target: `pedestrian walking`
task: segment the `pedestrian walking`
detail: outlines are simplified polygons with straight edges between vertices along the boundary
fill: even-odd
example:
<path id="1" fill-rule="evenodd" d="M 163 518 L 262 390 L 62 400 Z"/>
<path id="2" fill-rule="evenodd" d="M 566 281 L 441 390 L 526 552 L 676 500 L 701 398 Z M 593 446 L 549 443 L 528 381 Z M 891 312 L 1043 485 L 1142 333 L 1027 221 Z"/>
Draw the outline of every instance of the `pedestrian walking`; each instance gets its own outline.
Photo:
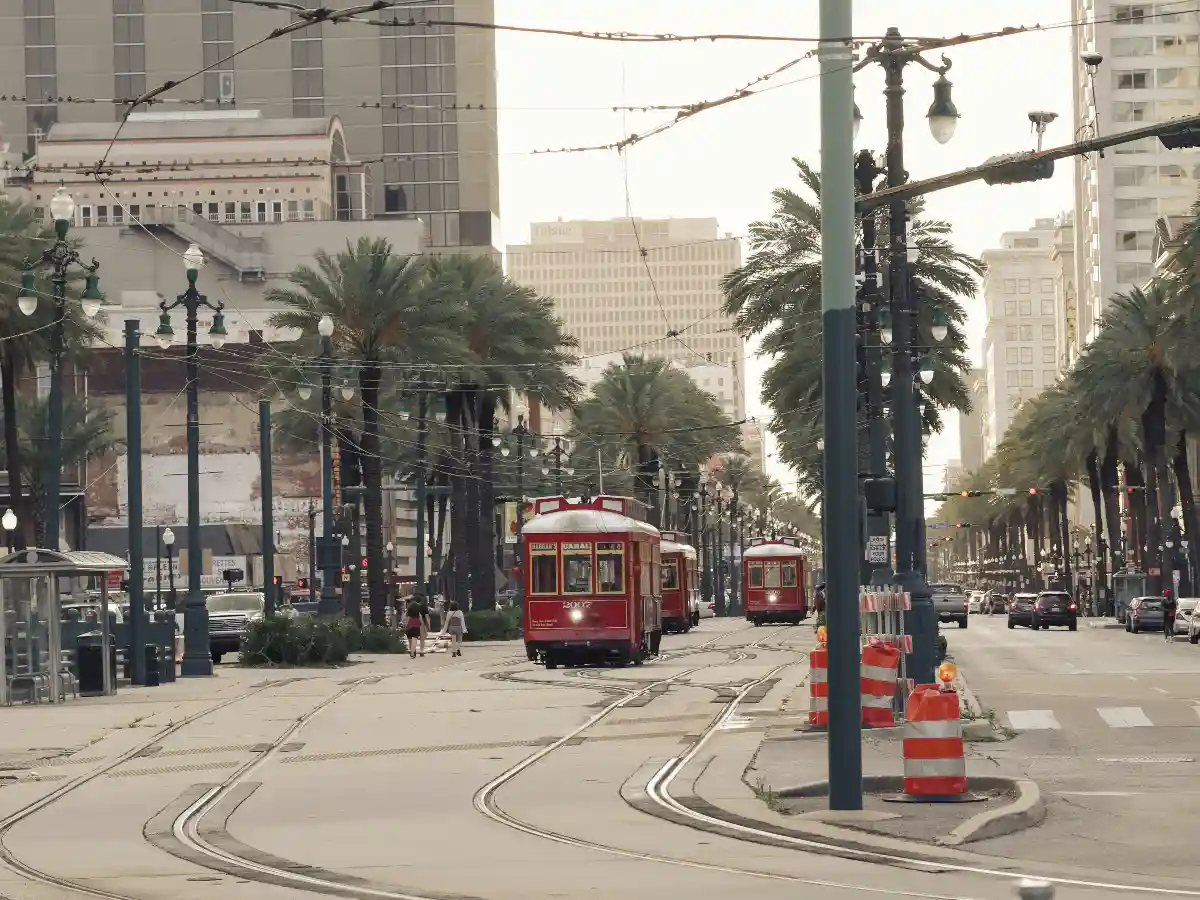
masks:
<path id="1" fill-rule="evenodd" d="M 1163 591 L 1163 608 L 1164 636 L 1166 641 L 1170 642 L 1174 642 L 1174 626 L 1177 609 L 1177 602 L 1172 589 L 1168 588 Z"/>
<path id="2" fill-rule="evenodd" d="M 467 630 L 464 613 L 459 607 L 456 601 L 451 601 L 447 613 L 445 630 L 451 637 L 452 656 L 457 656 L 461 657 L 462 653 L 461 649 L 462 639 Z"/>
<path id="3" fill-rule="evenodd" d="M 826 624 L 826 606 L 825 583 L 821 583 L 816 586 L 815 597 L 815 608 L 817 615 L 814 625 L 814 630 L 819 627 Z"/>
<path id="4" fill-rule="evenodd" d="M 424 655 L 426 639 L 430 630 L 430 607 L 428 598 L 422 595 L 419 599 L 420 619 L 420 623 L 421 631 L 419 641 L 419 651 L 421 656 Z"/>
<path id="5" fill-rule="evenodd" d="M 410 657 L 416 658 L 419 652 L 423 657 L 423 637 L 422 616 L 420 603 L 414 600 L 409 603 L 406 613 L 405 633 L 407 640 Z"/>

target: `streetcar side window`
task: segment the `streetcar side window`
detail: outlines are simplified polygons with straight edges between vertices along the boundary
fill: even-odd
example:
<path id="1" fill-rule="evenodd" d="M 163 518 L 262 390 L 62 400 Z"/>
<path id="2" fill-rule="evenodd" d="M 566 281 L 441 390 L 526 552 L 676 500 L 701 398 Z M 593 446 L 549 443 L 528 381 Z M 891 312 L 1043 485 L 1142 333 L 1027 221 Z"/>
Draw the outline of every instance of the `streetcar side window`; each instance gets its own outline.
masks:
<path id="1" fill-rule="evenodd" d="M 562 547 L 563 565 L 563 594 L 592 594 L 592 577 L 593 573 L 592 548 L 591 543 L 564 543 Z"/>
<path id="2" fill-rule="evenodd" d="M 624 592 L 624 551 L 621 542 L 598 542 L 596 556 L 597 566 L 598 594 L 619 594 Z"/>
<path id="3" fill-rule="evenodd" d="M 676 562 L 667 562 L 662 564 L 660 571 L 661 575 L 661 588 L 664 590 L 677 590 L 679 586 L 678 575 L 678 568 Z"/>
<path id="4" fill-rule="evenodd" d="M 782 570 L 782 587 L 787 588 L 794 588 L 797 584 L 797 575 L 796 562 L 783 563 Z"/>
<path id="5" fill-rule="evenodd" d="M 749 586 L 752 588 L 763 588 L 763 571 L 761 563 L 751 563 L 749 567 Z"/>
<path id="6" fill-rule="evenodd" d="M 556 544 L 531 544 L 530 549 L 530 593 L 536 595 L 552 595 L 558 593 L 558 556 Z"/>
<path id="7" fill-rule="evenodd" d="M 764 587 L 769 588 L 780 588 L 780 568 L 778 563 L 773 563 L 766 566 Z"/>

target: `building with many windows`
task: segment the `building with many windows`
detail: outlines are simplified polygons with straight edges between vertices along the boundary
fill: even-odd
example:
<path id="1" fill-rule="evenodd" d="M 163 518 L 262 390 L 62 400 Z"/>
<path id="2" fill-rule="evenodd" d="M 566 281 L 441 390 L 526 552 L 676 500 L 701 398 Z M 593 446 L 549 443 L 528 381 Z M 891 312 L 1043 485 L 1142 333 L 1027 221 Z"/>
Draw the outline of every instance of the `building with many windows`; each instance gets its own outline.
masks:
<path id="1" fill-rule="evenodd" d="M 1200 110 L 1200 16 L 1194 6 L 1172 2 L 1133 3 L 1104 0 L 1073 0 L 1073 19 L 1084 24 L 1072 30 L 1074 61 L 1074 128 L 1078 135 L 1106 135 L 1195 113 Z M 1154 273 L 1153 247 L 1155 222 L 1161 217 L 1186 215 L 1195 200 L 1200 169 L 1200 152 L 1163 149 L 1158 139 L 1146 139 L 1076 159 L 1074 248 L 1079 340 L 1084 345 L 1094 337 L 1105 302 L 1112 294 L 1144 284 Z M 1082 52 L 1098 52 L 1105 59 L 1092 75 L 1079 57 Z"/>
<path id="2" fill-rule="evenodd" d="M 983 423 L 987 394 L 986 372 L 982 369 L 973 368 L 965 377 L 967 393 L 971 403 L 971 412 L 965 415 L 959 414 L 959 463 L 964 474 L 974 473 L 983 463 L 985 459 L 983 445 Z"/>
<path id="3" fill-rule="evenodd" d="M 616 360 L 622 351 L 668 359 L 687 370 L 700 387 L 713 395 L 731 420 L 745 419 L 744 344 L 723 311 L 722 279 L 741 264 L 741 243 L 731 235 L 720 236 L 716 219 L 678 219 L 648 220 L 626 218 L 600 221 L 563 221 L 532 224 L 530 243 L 507 246 L 507 272 L 512 278 L 554 299 L 567 331 L 578 338 L 584 363 L 611 353 Z"/>
<path id="4" fill-rule="evenodd" d="M 10 0 L 0 5 L 0 83 L 5 86 L 0 115 L 12 145 L 31 157 L 56 123 L 119 122 L 129 101 L 157 86 L 209 67 L 203 76 L 182 82 L 162 96 L 153 110 L 258 109 L 270 120 L 338 117 L 365 170 L 366 206 L 372 218 L 419 218 L 426 223 L 431 250 L 468 248 L 500 252 L 494 32 L 484 28 L 455 28 L 434 24 L 390 29 L 365 21 L 313 24 L 234 56 L 235 52 L 290 22 L 288 10 L 222 0 Z M 422 22 L 457 19 L 489 24 L 494 18 L 494 0 L 426 0 L 374 17 Z M 322 5 L 314 0 L 301 0 L 310 9 Z"/>
<path id="5" fill-rule="evenodd" d="M 984 459 L 994 453 L 1022 402 L 1031 399 L 1058 379 L 1056 283 L 1059 275 L 1051 254 L 1056 238 L 1055 219 L 1038 219 L 1032 229 L 1022 232 L 1007 232 L 1002 235 L 1000 247 L 986 251 L 981 255 L 987 269 L 983 285 L 987 316 L 983 347 L 983 371 L 987 387 L 981 410 Z"/>

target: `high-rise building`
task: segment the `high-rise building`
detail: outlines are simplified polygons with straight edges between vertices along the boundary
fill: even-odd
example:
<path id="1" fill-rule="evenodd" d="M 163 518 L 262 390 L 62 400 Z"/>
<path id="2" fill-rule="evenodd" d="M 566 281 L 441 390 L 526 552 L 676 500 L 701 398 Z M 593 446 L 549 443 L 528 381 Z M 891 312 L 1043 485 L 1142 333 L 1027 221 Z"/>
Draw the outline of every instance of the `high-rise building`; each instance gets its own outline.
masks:
<path id="1" fill-rule="evenodd" d="M 981 369 L 972 369 L 965 377 L 967 392 L 972 408 L 968 415 L 959 414 L 959 439 L 960 455 L 958 461 L 964 473 L 972 473 L 982 466 L 985 459 L 983 448 L 983 430 L 984 408 L 986 404 L 987 386 L 985 371 Z"/>
<path id="2" fill-rule="evenodd" d="M 624 218 L 604 221 L 580 220 L 532 224 L 530 243 L 507 246 L 507 272 L 512 278 L 554 299 L 567 331 L 579 339 L 581 357 L 593 357 L 625 351 L 670 360 L 689 372 L 700 387 L 712 394 L 732 420 L 745 418 L 744 345 L 723 309 L 722 278 L 742 264 L 740 241 L 730 235 L 720 236 L 715 218 L 647 220 Z"/>
<path id="3" fill-rule="evenodd" d="M 983 368 L 987 391 L 982 405 L 983 421 L 983 454 L 985 458 L 994 453 L 1020 404 L 1034 397 L 1058 379 L 1058 363 L 1055 292 L 1056 266 L 1050 255 L 1057 235 L 1055 219 L 1038 219 L 1029 231 L 1003 233 L 1000 248 L 985 250 L 981 257 L 987 268 L 983 288 L 988 318 L 983 342 Z"/>
<path id="4" fill-rule="evenodd" d="M 310 119 L 336 115 L 344 126 L 347 142 L 367 168 L 365 205 L 373 218 L 419 218 L 427 224 L 429 248 L 489 248 L 500 253 L 494 32 L 484 28 L 452 28 L 439 24 L 396 29 L 360 22 L 312 25 L 234 56 L 234 52 L 289 22 L 287 12 L 220 0 L 13 0 L 0 10 L 0 80 L 26 99 L 0 101 L 7 139 L 31 157 L 53 124 L 119 120 L 127 108 L 123 101 L 209 66 L 211 70 L 166 92 L 154 109 L 240 108 L 260 110 L 269 119 Z M 428 0 L 376 16 L 417 22 L 455 19 L 486 23 L 494 20 L 493 0 Z M 348 180 L 339 190 L 357 190 Z"/>
<path id="5" fill-rule="evenodd" d="M 1073 19 L 1084 24 L 1072 30 L 1074 61 L 1073 125 L 1077 134 L 1102 136 L 1195 113 L 1200 107 L 1200 17 L 1194 7 L 1172 2 L 1133 3 L 1104 0 L 1073 0 Z M 1075 166 L 1075 263 L 1080 317 L 1077 326 L 1083 346 L 1094 337 L 1105 303 L 1114 293 L 1142 286 L 1154 273 L 1152 250 L 1155 221 L 1160 217 L 1186 215 L 1197 194 L 1200 153 L 1165 149 L 1157 139 L 1149 138 L 1115 147 L 1105 153 L 1078 157 Z M 1102 54 L 1104 61 L 1092 76 L 1079 56 L 1086 51 Z"/>

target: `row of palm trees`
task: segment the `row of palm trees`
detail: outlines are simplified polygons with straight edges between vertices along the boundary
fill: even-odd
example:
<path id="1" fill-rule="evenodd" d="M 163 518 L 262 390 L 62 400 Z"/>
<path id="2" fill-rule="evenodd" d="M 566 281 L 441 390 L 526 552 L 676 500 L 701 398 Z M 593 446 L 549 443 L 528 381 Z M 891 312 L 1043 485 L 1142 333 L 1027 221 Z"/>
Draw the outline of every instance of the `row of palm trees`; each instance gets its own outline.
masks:
<path id="1" fill-rule="evenodd" d="M 1149 591 L 1168 586 L 1172 561 L 1161 550 L 1171 539 L 1172 495 L 1181 509 L 1183 532 L 1194 540 L 1200 529 L 1193 491 L 1188 445 L 1200 430 L 1200 362 L 1194 350 L 1200 340 L 1200 278 L 1196 265 L 1200 251 L 1200 227 L 1190 222 L 1162 272 L 1144 287 L 1111 297 L 1102 318 L 1100 332 L 1068 373 L 1054 386 L 1021 407 L 993 458 L 959 485 L 960 490 L 978 491 L 1017 486 L 1016 494 L 954 497 L 942 505 L 941 518 L 979 523 L 972 558 L 1024 557 L 1018 542 L 1032 541 L 1038 558 L 1055 557 L 1070 580 L 1073 537 L 1070 533 L 1068 507 L 1076 484 L 1087 486 L 1094 520 L 1110 551 L 1109 559 L 1097 559 L 1100 567 L 1125 562 L 1111 554 L 1126 545 L 1149 574 Z M 1194 552 L 1189 556 L 1185 577 L 1192 586 L 1198 583 Z"/>

